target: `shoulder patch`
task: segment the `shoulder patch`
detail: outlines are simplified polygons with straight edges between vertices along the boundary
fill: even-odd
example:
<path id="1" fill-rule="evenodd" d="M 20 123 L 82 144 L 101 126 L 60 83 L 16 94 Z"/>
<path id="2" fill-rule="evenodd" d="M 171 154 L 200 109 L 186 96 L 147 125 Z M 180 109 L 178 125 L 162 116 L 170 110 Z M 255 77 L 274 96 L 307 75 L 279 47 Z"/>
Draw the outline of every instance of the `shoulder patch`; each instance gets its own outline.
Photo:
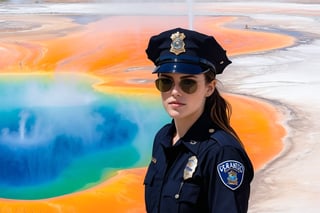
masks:
<path id="1" fill-rule="evenodd" d="M 234 190 L 235 190 L 241 186 L 243 180 L 245 169 L 244 165 L 241 163 L 237 161 L 233 160 L 227 160 L 217 165 L 217 170 L 220 178 L 224 185 L 228 187 L 229 189 Z"/>

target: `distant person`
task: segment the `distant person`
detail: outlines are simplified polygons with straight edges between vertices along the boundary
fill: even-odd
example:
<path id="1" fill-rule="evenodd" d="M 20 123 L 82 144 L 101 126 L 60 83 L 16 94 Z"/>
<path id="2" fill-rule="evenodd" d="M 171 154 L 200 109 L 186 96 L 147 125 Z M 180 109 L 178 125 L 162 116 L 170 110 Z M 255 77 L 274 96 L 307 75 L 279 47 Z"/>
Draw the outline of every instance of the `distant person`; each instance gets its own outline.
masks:
<path id="1" fill-rule="evenodd" d="M 153 72 L 159 77 L 155 80 L 155 87 L 161 92 L 162 104 L 169 115 L 174 120 L 161 128 L 156 135 L 154 140 L 151 160 L 144 180 L 146 209 L 148 213 L 242 213 L 247 212 L 250 192 L 250 185 L 254 174 L 253 167 L 238 136 L 230 124 L 231 107 L 216 89 L 216 75 L 221 73 L 232 62 L 226 57 L 226 52 L 213 37 L 186 29 L 176 28 L 151 37 L 146 52 L 148 57 L 156 66 Z"/>

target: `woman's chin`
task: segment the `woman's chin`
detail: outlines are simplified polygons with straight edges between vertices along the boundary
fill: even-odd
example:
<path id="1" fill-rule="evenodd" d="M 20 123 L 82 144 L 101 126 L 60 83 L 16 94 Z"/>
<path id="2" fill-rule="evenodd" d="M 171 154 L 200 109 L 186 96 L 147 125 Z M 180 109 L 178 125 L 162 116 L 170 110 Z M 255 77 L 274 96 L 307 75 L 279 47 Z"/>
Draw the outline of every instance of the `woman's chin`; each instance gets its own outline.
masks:
<path id="1" fill-rule="evenodd" d="M 171 118 L 176 119 L 183 118 L 183 114 L 179 113 L 181 112 L 170 110 L 172 111 L 168 111 L 168 114 Z"/>

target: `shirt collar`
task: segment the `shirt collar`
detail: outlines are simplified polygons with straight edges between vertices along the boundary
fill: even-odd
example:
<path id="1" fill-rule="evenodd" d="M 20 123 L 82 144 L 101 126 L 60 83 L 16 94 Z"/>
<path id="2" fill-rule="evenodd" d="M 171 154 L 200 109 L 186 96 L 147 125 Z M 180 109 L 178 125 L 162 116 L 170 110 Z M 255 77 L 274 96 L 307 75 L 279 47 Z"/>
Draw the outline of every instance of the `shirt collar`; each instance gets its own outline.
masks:
<path id="1" fill-rule="evenodd" d="M 212 120 L 209 112 L 204 112 L 198 119 L 190 128 L 184 136 L 179 140 L 175 146 L 178 146 L 183 145 L 189 149 L 189 150 L 195 154 L 197 153 L 198 147 L 200 142 L 208 140 L 210 136 L 218 127 Z M 163 136 L 161 143 L 165 148 L 168 148 L 172 146 L 171 144 L 172 138 L 176 130 L 176 128 L 174 123 L 173 121 L 167 126 L 167 130 Z"/>

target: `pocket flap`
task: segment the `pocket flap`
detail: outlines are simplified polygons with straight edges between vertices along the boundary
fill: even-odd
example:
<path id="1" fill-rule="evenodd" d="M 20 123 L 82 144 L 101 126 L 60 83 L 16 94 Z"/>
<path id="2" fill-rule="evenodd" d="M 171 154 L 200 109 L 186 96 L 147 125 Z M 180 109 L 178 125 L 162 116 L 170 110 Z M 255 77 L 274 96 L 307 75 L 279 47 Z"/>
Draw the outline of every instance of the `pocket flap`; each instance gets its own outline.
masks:
<path id="1" fill-rule="evenodd" d="M 163 191 L 163 195 L 166 197 L 171 197 L 171 198 L 176 200 L 179 202 L 186 202 L 195 204 L 198 200 L 200 191 L 200 186 L 195 184 L 185 182 L 182 186 L 179 193 L 179 188 L 181 183 L 169 184 L 167 186 Z"/>

